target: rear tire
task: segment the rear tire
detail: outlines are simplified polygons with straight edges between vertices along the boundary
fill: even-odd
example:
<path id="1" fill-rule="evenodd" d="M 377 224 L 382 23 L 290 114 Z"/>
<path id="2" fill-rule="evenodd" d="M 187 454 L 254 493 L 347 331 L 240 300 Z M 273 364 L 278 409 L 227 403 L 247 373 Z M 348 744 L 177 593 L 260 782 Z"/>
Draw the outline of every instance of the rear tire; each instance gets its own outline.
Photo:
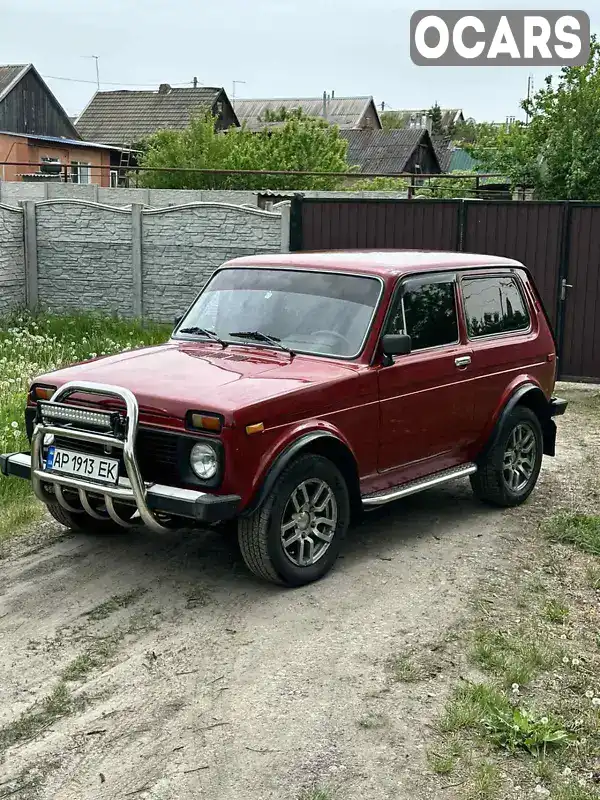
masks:
<path id="1" fill-rule="evenodd" d="M 125 528 L 120 526 L 111 519 L 103 520 L 98 520 L 92 517 L 84 511 L 80 513 L 71 512 L 56 503 L 47 504 L 47 509 L 53 518 L 62 525 L 75 531 L 85 532 L 95 534 L 113 534 L 117 532 L 123 532 Z M 118 511 L 127 521 L 129 513 L 132 517 L 135 509 L 127 507 L 119 506 Z"/>
<path id="2" fill-rule="evenodd" d="M 501 507 L 512 507 L 525 502 L 535 487 L 541 469 L 543 453 L 543 435 L 540 422 L 536 414 L 526 406 L 518 405 L 510 412 L 502 426 L 497 441 L 478 464 L 478 470 L 471 478 L 471 485 L 476 496 L 485 503 Z"/>
<path id="3" fill-rule="evenodd" d="M 338 555 L 350 518 L 349 492 L 342 474 L 332 462 L 321 456 L 307 454 L 301 456 L 283 471 L 262 506 L 249 516 L 238 519 L 238 540 L 245 563 L 254 574 L 267 581 L 292 587 L 304 585 L 319 579 L 330 570 Z"/>

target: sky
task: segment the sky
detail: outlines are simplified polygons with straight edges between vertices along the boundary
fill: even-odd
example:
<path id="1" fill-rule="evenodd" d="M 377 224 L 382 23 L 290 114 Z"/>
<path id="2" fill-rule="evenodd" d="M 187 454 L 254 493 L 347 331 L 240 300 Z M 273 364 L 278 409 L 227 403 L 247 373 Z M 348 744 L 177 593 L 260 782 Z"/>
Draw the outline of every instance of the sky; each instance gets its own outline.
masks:
<path id="1" fill-rule="evenodd" d="M 562 0 L 528 0 L 524 3 L 493 0 L 448 2 L 421 0 L 416 4 L 402 0 L 129 0 L 0 0 L 0 63 L 33 63 L 69 114 L 74 115 L 83 109 L 96 90 L 95 55 L 99 58 L 101 89 L 136 88 L 157 88 L 159 83 L 190 84 L 194 76 L 206 86 L 223 86 L 231 97 L 234 80 L 237 97 L 310 97 L 334 90 L 337 96 L 373 95 L 380 108 L 383 101 L 387 108 L 427 108 L 436 102 L 443 107 L 462 108 L 466 117 L 497 122 L 509 116 L 523 117 L 518 104 L 526 95 L 529 74 L 539 89 L 548 70 L 523 67 L 417 67 L 411 63 L 409 52 L 409 19 L 416 9 L 564 9 L 570 6 Z M 589 13 L 593 31 L 600 34 L 600 3 L 596 0 L 580 0 L 576 7 Z"/>

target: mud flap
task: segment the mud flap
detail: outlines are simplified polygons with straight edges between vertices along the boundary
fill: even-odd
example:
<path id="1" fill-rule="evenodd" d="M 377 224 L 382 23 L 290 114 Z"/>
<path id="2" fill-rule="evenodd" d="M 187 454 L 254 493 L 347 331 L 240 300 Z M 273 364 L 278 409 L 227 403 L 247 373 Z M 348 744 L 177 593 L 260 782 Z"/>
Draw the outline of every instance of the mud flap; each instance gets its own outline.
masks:
<path id="1" fill-rule="evenodd" d="M 542 427 L 543 437 L 543 454 L 549 456 L 555 456 L 556 446 L 556 442 L 557 426 L 553 419 L 549 418 L 544 423 Z"/>

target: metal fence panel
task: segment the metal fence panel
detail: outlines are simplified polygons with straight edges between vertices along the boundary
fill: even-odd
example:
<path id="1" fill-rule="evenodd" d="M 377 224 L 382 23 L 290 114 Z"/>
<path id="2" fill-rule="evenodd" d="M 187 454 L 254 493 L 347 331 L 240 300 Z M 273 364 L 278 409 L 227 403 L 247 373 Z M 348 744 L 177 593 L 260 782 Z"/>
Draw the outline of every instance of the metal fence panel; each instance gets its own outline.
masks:
<path id="1" fill-rule="evenodd" d="M 301 225 L 301 242 L 296 240 L 296 248 L 303 250 L 412 248 L 416 249 L 457 250 L 459 245 L 459 213 L 460 201 L 424 201 L 340 200 L 332 201 L 306 198 L 300 203 Z"/>
<path id="2" fill-rule="evenodd" d="M 560 365 L 561 377 L 596 381 L 600 381 L 600 206 L 573 206 L 571 210 L 571 224 L 570 229 L 566 281 L 573 288 L 566 288 L 565 297 L 564 324 Z"/>
<path id="3" fill-rule="evenodd" d="M 532 274 L 552 323 L 556 325 L 558 296 L 557 291 L 563 236 L 563 223 L 566 209 L 564 204 L 525 202 L 466 201 L 463 249 L 469 252 L 484 253 L 514 258 L 526 265 Z"/>

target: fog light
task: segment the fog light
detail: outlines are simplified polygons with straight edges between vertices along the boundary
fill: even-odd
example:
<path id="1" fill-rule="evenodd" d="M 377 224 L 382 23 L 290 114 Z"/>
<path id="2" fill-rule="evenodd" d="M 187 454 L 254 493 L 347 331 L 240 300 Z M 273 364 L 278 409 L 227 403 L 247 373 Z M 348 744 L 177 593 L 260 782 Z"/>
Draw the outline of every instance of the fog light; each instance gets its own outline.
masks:
<path id="1" fill-rule="evenodd" d="M 44 437 L 43 442 L 44 446 L 49 446 L 53 444 L 55 439 L 54 434 L 45 434 Z"/>
<path id="2" fill-rule="evenodd" d="M 211 479 L 216 475 L 218 467 L 218 458 L 215 449 L 208 444 L 204 443 L 198 443 L 193 446 L 190 455 L 190 464 L 193 471 L 200 479 L 205 480 Z"/>

